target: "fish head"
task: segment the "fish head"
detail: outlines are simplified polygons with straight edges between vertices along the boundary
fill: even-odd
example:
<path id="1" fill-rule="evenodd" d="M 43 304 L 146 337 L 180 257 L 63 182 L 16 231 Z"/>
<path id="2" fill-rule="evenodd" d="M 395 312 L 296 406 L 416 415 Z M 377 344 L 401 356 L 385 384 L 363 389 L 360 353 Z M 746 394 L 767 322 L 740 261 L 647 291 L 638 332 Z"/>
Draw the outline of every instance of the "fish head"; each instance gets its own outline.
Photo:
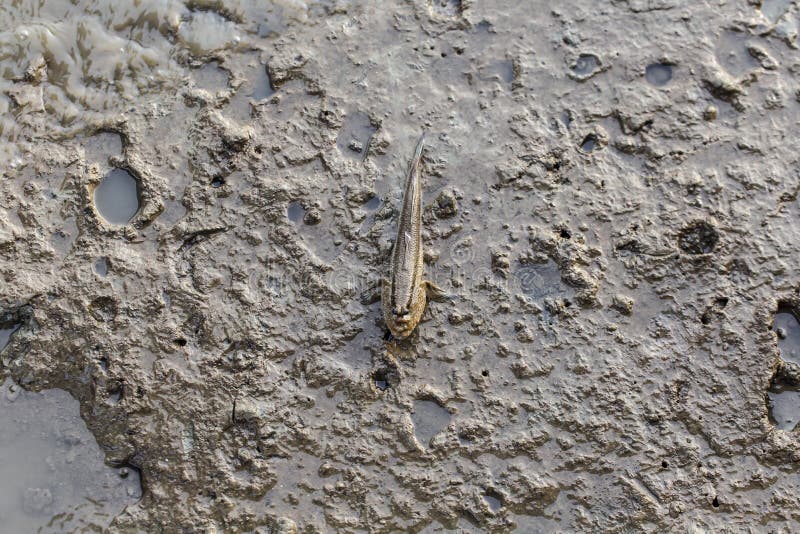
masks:
<path id="1" fill-rule="evenodd" d="M 410 319 L 410 310 L 405 306 L 397 306 L 392 308 L 392 312 L 393 318 L 396 323 L 401 324 L 407 323 Z"/>

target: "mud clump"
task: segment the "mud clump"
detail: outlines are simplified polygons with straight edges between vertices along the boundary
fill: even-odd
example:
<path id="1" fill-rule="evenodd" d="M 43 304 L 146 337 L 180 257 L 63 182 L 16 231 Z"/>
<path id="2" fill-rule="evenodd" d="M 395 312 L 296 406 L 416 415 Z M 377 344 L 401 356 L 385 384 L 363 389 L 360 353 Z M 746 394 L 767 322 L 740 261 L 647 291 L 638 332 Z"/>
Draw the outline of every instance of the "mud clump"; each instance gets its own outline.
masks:
<path id="1" fill-rule="evenodd" d="M 711 224 L 704 221 L 700 221 L 691 224 L 683 228 L 680 233 L 678 238 L 680 250 L 688 254 L 695 255 L 708 254 L 714 251 L 719 241 L 719 235 L 716 229 Z"/>

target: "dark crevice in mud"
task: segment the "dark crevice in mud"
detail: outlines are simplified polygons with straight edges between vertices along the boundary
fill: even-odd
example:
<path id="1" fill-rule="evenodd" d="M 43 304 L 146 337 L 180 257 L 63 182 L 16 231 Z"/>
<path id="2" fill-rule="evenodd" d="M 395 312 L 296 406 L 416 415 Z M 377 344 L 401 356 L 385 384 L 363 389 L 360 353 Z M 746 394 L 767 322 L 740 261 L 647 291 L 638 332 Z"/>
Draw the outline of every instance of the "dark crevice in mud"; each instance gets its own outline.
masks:
<path id="1" fill-rule="evenodd" d="M 203 229 L 192 232 L 184 236 L 182 245 L 179 247 L 178 251 L 180 252 L 190 248 L 204 241 L 205 241 L 218 234 L 226 232 L 231 229 L 227 227 L 219 227 L 217 228 Z"/>
<path id="2" fill-rule="evenodd" d="M 726 297 L 719 297 L 715 299 L 714 303 L 707 307 L 703 314 L 701 316 L 700 320 L 702 324 L 707 326 L 720 319 L 723 317 L 722 311 L 727 306 L 729 299 Z"/>
<path id="3" fill-rule="evenodd" d="M 375 387 L 381 391 L 384 391 L 390 388 L 396 388 L 400 383 L 400 379 L 399 374 L 396 368 L 387 367 L 377 369 L 373 373 L 373 380 Z"/>

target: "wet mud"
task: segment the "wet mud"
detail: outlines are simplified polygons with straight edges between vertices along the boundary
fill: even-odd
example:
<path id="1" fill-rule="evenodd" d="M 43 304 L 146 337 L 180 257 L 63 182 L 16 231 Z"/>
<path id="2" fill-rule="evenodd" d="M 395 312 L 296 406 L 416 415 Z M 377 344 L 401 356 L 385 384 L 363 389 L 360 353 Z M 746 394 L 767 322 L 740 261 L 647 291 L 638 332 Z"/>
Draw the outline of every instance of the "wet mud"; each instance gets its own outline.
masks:
<path id="1" fill-rule="evenodd" d="M 25 441 L 44 436 L 40 452 L 57 459 L 48 472 L 20 461 L 19 472 L 38 479 L 1 490 L 15 499 L 7 513 L 25 529 L 55 513 L 114 532 L 502 532 L 756 530 L 787 532 L 800 530 L 797 328 L 800 309 L 798 125 L 800 118 L 800 6 L 788 0 L 683 3 L 670 0 L 573 1 L 534 7 L 525 2 L 297 0 L 53 2 L 14 2 L 0 11 L 0 276 L 0 377 L 67 417 L 3 408 L 3 417 L 25 419 Z M 422 162 L 426 275 L 449 295 L 432 303 L 416 332 L 407 340 L 391 342 L 380 317 L 380 283 L 387 274 L 408 155 L 422 130 L 428 139 Z M 89 433 L 63 451 L 47 425 L 74 416 L 76 402 Z M 102 489 L 101 510 L 65 498 L 64 486 L 93 484 Z M 62 458 L 82 454 L 92 466 L 76 473 Z"/>

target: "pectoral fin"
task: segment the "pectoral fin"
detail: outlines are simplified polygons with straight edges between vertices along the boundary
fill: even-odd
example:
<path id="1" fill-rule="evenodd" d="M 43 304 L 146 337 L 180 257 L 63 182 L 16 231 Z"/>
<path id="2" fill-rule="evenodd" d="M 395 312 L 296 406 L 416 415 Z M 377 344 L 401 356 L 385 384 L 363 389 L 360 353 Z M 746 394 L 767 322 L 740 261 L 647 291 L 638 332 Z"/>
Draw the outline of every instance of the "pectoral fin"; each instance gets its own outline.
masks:
<path id="1" fill-rule="evenodd" d="M 434 283 L 430 281 L 422 281 L 425 287 L 427 299 L 431 301 L 438 302 L 451 302 L 455 300 L 455 296 L 446 292 Z"/>

